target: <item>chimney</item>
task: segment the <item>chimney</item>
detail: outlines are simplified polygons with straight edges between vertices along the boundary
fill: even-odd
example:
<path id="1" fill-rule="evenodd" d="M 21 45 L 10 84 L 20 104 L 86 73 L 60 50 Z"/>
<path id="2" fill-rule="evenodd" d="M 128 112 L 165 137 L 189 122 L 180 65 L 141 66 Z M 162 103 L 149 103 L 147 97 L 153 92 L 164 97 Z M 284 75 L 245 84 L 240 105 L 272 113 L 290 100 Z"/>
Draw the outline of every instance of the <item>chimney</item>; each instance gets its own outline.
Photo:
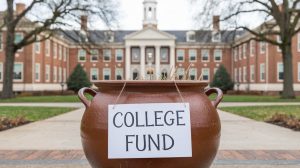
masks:
<path id="1" fill-rule="evenodd" d="M 88 16 L 84 15 L 82 15 L 81 18 L 81 30 L 87 31 L 88 27 L 87 25 L 88 21 Z"/>
<path id="2" fill-rule="evenodd" d="M 25 10 L 26 6 L 24 3 L 16 3 L 16 10 L 18 16 L 20 14 Z"/>
<path id="3" fill-rule="evenodd" d="M 213 17 L 213 30 L 215 31 L 219 31 L 220 29 L 220 16 L 218 15 L 214 16 Z"/>

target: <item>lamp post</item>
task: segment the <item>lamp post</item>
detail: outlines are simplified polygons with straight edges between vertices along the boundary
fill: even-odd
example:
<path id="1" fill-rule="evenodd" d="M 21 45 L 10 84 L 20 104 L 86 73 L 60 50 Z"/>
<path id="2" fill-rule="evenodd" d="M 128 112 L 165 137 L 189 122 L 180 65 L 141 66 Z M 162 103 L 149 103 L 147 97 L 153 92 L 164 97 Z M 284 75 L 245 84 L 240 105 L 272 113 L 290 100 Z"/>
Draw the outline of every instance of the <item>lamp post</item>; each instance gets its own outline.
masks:
<path id="1" fill-rule="evenodd" d="M 65 84 L 63 83 L 65 82 L 61 82 L 60 84 L 62 89 L 61 90 L 61 95 L 63 95 L 64 87 Z"/>

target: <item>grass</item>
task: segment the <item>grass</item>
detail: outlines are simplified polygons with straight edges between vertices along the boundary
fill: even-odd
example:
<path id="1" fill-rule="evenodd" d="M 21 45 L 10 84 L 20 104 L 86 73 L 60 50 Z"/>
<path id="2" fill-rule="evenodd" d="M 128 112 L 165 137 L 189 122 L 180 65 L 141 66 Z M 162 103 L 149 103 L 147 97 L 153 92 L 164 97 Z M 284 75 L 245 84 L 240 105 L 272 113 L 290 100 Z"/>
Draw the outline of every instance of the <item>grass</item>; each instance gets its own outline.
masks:
<path id="1" fill-rule="evenodd" d="M 18 97 L 11 99 L 0 99 L 0 103 L 6 103 L 23 102 L 32 102 L 30 103 L 37 102 L 41 102 L 39 103 L 46 102 L 78 102 L 80 101 L 78 97 L 75 95 L 69 95 L 67 96 L 36 96 L 22 97 Z"/>
<path id="2" fill-rule="evenodd" d="M 31 122 L 42 120 L 59 115 L 64 113 L 69 112 L 75 109 L 76 108 L 68 108 L 62 107 L 64 108 L 50 107 L 0 107 L 0 117 L 6 117 L 11 119 L 19 117 L 23 117 Z"/>
<path id="3" fill-rule="evenodd" d="M 275 114 L 281 114 L 292 115 L 299 119 L 300 119 L 300 106 L 262 106 L 256 107 L 258 106 L 254 106 L 252 107 L 224 107 L 220 108 L 221 110 L 235 114 L 242 116 L 259 121 L 265 121 L 265 120 L 270 118 Z"/>
<path id="4" fill-rule="evenodd" d="M 300 97 L 298 97 L 295 99 L 282 99 L 278 96 L 270 96 L 252 95 L 224 95 L 222 102 L 300 102 Z M 210 99 L 215 99 L 216 95 L 212 95 L 211 94 Z"/>

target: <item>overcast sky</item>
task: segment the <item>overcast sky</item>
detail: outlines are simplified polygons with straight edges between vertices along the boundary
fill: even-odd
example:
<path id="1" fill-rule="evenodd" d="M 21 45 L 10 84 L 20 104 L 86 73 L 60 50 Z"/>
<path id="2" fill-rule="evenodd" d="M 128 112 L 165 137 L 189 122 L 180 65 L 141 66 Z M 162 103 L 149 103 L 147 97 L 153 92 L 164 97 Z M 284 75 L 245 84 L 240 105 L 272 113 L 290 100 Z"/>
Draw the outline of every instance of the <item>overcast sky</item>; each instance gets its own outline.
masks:
<path id="1" fill-rule="evenodd" d="M 199 27 L 193 19 L 194 14 L 192 11 L 196 9 L 195 7 L 192 7 L 189 0 L 157 0 L 158 4 L 158 28 L 164 30 L 185 30 L 198 29 Z M 119 29 L 128 30 L 138 30 L 142 28 L 143 12 L 143 0 L 115 0 L 120 2 L 119 25 Z M 0 10 L 5 9 L 6 3 L 4 0 L 0 0 Z M 22 2 L 29 3 L 31 0 L 16 0 L 16 2 Z M 105 29 L 105 27 L 98 26 L 97 29 Z"/>

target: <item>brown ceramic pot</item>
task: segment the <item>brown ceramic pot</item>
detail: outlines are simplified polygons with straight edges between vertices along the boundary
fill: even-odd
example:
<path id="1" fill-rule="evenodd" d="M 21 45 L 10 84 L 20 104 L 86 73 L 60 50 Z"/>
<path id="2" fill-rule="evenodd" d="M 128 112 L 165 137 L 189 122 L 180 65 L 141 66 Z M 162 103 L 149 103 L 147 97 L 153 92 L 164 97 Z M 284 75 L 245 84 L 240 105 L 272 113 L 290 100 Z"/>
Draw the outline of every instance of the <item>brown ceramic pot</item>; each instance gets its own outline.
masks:
<path id="1" fill-rule="evenodd" d="M 99 93 L 89 88 L 84 88 L 80 90 L 78 94 L 81 101 L 86 106 L 86 110 L 83 116 L 81 124 L 81 135 L 83 148 L 86 156 L 89 162 L 93 168 L 209 168 L 215 157 L 219 146 L 221 125 L 219 117 L 216 108 L 222 99 L 223 95 L 221 90 L 216 88 L 205 89 L 208 83 L 188 81 L 176 81 L 177 85 L 185 102 L 190 103 L 192 146 L 192 158 L 162 158 L 140 159 L 108 159 L 108 104 L 115 104 L 118 96 L 123 87 L 124 89 L 117 103 L 122 104 L 155 103 L 180 103 L 182 100 L 175 85 L 174 81 L 108 81 L 104 81 L 96 84 L 99 89 Z M 210 101 L 208 97 L 213 93 L 217 94 L 216 100 Z M 83 95 L 87 93 L 95 97 L 90 101 Z M 124 87 L 125 82 L 126 86 Z"/>

